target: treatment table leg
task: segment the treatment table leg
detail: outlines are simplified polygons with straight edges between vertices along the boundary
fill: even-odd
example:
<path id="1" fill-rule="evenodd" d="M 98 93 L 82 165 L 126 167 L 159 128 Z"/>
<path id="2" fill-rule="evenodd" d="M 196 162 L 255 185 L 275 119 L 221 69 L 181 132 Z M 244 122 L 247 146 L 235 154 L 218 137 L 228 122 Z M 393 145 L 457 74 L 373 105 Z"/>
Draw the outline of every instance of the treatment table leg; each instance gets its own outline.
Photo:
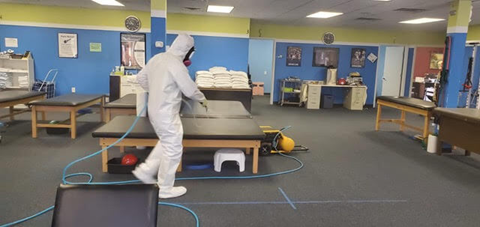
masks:
<path id="1" fill-rule="evenodd" d="M 254 148 L 253 149 L 253 166 L 252 170 L 253 174 L 257 174 L 258 172 L 258 166 L 259 152 L 259 148 L 258 146 Z"/>
<path id="2" fill-rule="evenodd" d="M 37 113 L 36 108 L 37 107 L 33 106 L 31 111 L 32 121 L 32 138 L 37 138 Z"/>
<path id="3" fill-rule="evenodd" d="M 246 148 L 246 155 L 250 155 L 251 153 L 251 148 Z"/>
<path id="4" fill-rule="evenodd" d="M 102 97 L 101 99 L 100 114 L 100 122 L 106 122 L 104 115 L 106 114 L 104 114 L 105 108 L 104 110 L 105 101 L 105 97 Z"/>
<path id="5" fill-rule="evenodd" d="M 10 121 L 14 121 L 14 106 L 10 106 L 9 109 Z"/>
<path id="6" fill-rule="evenodd" d="M 471 156 L 471 152 L 467 150 L 465 150 L 465 156 Z"/>
<path id="7" fill-rule="evenodd" d="M 111 110 L 109 109 L 106 110 L 105 122 L 107 123 L 111 121 Z"/>
<path id="8" fill-rule="evenodd" d="M 107 166 L 108 158 L 108 150 L 106 150 L 102 152 L 102 171 L 104 172 L 108 172 L 108 164 Z M 102 146 L 102 149 L 104 149 L 108 146 Z"/>
<path id="9" fill-rule="evenodd" d="M 431 130 L 429 130 L 430 124 L 429 126 L 430 122 L 431 115 L 429 114 L 428 113 L 426 117 L 425 115 L 424 123 L 423 136 L 423 140 L 426 141 L 428 140 L 429 131 Z"/>
<path id="10" fill-rule="evenodd" d="M 41 113 L 41 117 L 42 121 L 45 121 L 46 119 L 46 111 L 42 111 Z"/>
<path id="11" fill-rule="evenodd" d="M 380 122 L 381 118 L 382 108 L 381 104 L 378 104 L 377 109 L 377 116 L 376 121 L 375 130 L 378 131 L 380 127 Z"/>
<path id="12" fill-rule="evenodd" d="M 71 123 L 70 121 L 71 133 L 71 138 L 74 139 L 76 138 L 77 130 L 75 129 L 77 129 L 76 125 L 77 121 L 76 116 L 76 111 L 74 110 L 73 109 L 70 113 L 71 117 L 70 115 L 70 119 Z"/>

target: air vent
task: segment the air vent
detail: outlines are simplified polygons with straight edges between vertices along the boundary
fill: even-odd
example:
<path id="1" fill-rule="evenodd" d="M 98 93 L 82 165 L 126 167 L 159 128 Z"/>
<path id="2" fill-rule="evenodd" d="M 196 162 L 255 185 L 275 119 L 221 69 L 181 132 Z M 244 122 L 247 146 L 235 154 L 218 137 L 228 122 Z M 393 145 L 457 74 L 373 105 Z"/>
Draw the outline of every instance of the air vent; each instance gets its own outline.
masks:
<path id="1" fill-rule="evenodd" d="M 192 7 L 184 7 L 185 10 L 192 11 L 200 11 L 201 9 L 202 8 Z"/>
<path id="2" fill-rule="evenodd" d="M 360 17 L 355 20 L 368 21 L 378 21 L 382 19 L 377 18 L 364 17 Z"/>
<path id="3" fill-rule="evenodd" d="M 426 9 L 410 8 L 400 8 L 395 10 L 396 11 L 405 12 L 416 13 L 425 12 L 426 10 Z"/>

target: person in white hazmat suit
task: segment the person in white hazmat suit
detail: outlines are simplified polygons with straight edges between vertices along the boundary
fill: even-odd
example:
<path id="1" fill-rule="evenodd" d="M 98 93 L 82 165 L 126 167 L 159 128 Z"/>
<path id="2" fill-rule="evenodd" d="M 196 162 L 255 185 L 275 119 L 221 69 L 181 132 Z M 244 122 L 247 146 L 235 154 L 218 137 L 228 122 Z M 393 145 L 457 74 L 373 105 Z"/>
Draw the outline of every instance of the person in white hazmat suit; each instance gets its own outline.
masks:
<path id="1" fill-rule="evenodd" d="M 183 135 L 182 123 L 180 117 L 180 111 L 182 99 L 182 94 L 189 98 L 200 102 L 206 108 L 207 102 L 205 96 L 198 89 L 196 85 L 190 77 L 187 68 L 191 63 L 190 58 L 193 54 L 194 50 L 194 40 L 191 36 L 184 34 L 180 34 L 175 40 L 167 52 L 158 54 L 151 59 L 144 68 L 137 76 L 137 80 L 141 87 L 149 93 L 148 98 L 148 115 L 151 123 L 160 140 L 150 154 L 144 163 L 140 164 L 132 173 L 140 180 L 144 183 L 149 184 L 157 183 L 160 189 L 159 198 L 173 198 L 181 196 L 185 194 L 187 190 L 185 187 L 174 187 L 175 174 L 181 160 L 183 149 L 182 143 Z M 156 181 L 153 176 L 158 173 Z"/>

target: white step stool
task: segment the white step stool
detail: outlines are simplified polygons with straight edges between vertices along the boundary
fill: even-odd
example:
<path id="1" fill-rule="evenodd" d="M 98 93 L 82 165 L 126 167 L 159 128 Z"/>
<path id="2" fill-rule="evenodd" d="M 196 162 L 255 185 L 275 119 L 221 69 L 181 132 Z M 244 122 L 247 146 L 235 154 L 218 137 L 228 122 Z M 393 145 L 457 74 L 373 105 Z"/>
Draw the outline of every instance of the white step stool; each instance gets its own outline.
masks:
<path id="1" fill-rule="evenodd" d="M 225 161 L 236 161 L 239 166 L 239 171 L 244 173 L 245 169 L 245 155 L 243 151 L 238 149 L 220 149 L 215 153 L 214 158 L 214 168 L 216 172 L 221 172 L 222 163 Z"/>

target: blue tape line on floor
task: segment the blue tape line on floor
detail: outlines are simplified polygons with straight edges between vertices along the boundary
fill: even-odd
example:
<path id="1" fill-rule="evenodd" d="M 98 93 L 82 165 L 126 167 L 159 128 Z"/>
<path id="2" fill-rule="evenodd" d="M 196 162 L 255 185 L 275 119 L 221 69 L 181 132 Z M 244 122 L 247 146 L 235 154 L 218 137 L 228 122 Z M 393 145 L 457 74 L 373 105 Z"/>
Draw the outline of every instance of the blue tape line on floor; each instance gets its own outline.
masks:
<path id="1" fill-rule="evenodd" d="M 280 188 L 278 188 L 281 193 L 290 205 L 294 210 L 298 210 L 297 209 L 295 206 L 283 190 L 279 187 Z"/>

